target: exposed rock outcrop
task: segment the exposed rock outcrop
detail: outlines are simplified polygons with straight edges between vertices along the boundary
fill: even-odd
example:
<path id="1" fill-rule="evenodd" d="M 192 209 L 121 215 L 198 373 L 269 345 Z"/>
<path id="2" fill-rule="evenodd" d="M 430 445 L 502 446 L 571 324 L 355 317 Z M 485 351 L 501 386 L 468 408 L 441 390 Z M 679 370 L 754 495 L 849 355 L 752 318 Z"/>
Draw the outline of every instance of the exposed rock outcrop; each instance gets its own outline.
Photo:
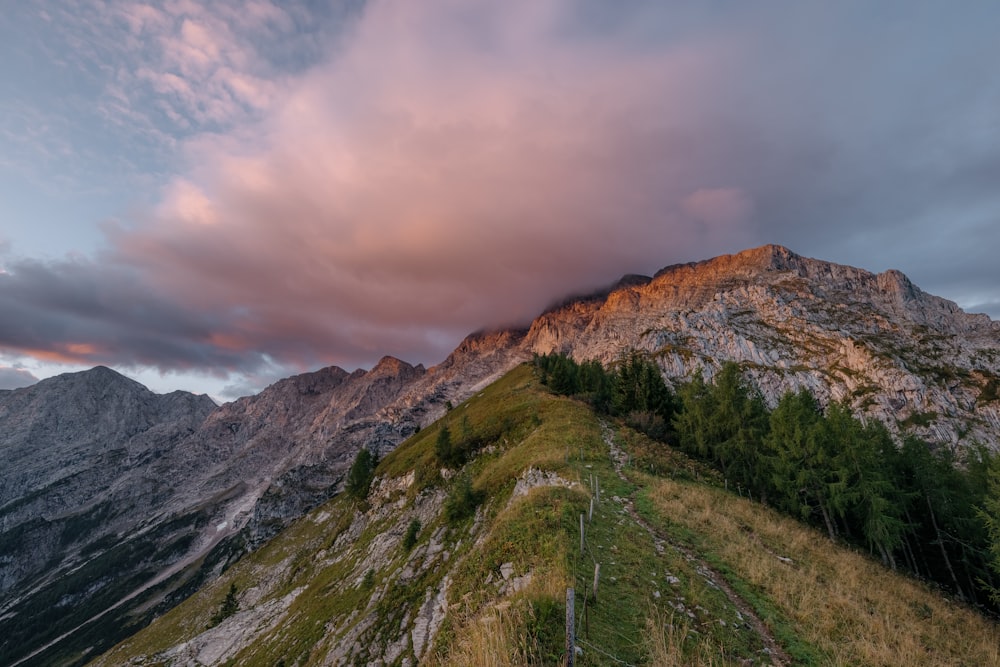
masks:
<path id="1" fill-rule="evenodd" d="M 951 444 L 976 441 L 996 447 L 1000 405 L 986 389 L 1000 375 L 1000 324 L 983 315 L 965 314 L 955 303 L 923 292 L 898 271 L 875 274 L 860 269 L 802 257 L 780 246 L 765 246 L 734 255 L 664 268 L 650 282 L 613 289 L 603 301 L 587 300 L 569 303 L 536 319 L 523 341 L 525 353 L 565 352 L 579 359 L 596 358 L 611 364 L 626 349 L 639 349 L 652 354 L 669 379 L 682 379 L 700 371 L 710 377 L 725 360 L 743 364 L 772 404 L 786 391 L 807 387 L 823 401 L 847 400 L 856 411 L 885 421 L 893 431 L 905 426 L 928 438 Z"/>

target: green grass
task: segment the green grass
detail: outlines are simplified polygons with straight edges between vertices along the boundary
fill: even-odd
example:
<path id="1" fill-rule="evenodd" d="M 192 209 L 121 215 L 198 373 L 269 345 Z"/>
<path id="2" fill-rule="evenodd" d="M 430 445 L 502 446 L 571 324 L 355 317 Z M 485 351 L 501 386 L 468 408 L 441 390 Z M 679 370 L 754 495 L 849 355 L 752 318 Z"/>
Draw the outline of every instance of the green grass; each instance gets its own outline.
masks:
<path id="1" fill-rule="evenodd" d="M 584 403 L 552 395 L 538 383 L 531 368 L 523 365 L 420 431 L 382 460 L 375 473 L 382 479 L 414 477 L 412 486 L 387 498 L 372 494 L 365 503 L 339 496 L 298 521 L 96 664 L 125 664 L 136 655 L 151 656 L 200 634 L 233 583 L 241 593 L 240 614 L 268 614 L 227 665 L 317 665 L 348 648 L 344 660 L 365 663 L 395 643 L 431 594 L 447 585 L 448 613 L 421 665 L 558 664 L 563 658 L 566 588 L 576 590 L 577 634 L 584 651 L 578 665 L 643 664 L 765 664 L 763 639 L 740 614 L 729 596 L 706 579 L 704 567 L 711 566 L 759 616 L 796 664 L 898 664 L 895 655 L 917 664 L 996 664 L 999 635 L 994 624 L 861 556 L 835 546 L 813 530 L 725 491 L 718 473 L 621 425 L 610 424 L 616 443 L 630 455 L 624 480 L 615 472 L 604 437 L 605 426 Z M 474 514 L 446 521 L 443 501 L 463 476 L 482 499 Z M 447 469 L 434 455 L 437 432 L 446 423 L 456 443 L 467 443 L 475 455 L 463 466 Z M 530 468 L 557 475 L 559 482 L 513 497 L 516 482 Z M 593 478 L 600 481 L 601 499 L 585 526 L 585 549 L 580 551 L 579 520 L 590 508 Z M 417 658 L 413 642 L 405 636 L 396 660 Z M 627 511 L 629 500 L 653 530 L 653 535 Z M 601 564 L 597 600 L 590 597 L 596 563 Z M 406 540 L 409 526 L 421 522 L 412 544 Z"/>
<path id="2" fill-rule="evenodd" d="M 916 427 L 927 427 L 938 419 L 938 413 L 933 410 L 928 412 L 915 412 L 903 420 L 899 421 L 900 428 L 905 429 Z"/>

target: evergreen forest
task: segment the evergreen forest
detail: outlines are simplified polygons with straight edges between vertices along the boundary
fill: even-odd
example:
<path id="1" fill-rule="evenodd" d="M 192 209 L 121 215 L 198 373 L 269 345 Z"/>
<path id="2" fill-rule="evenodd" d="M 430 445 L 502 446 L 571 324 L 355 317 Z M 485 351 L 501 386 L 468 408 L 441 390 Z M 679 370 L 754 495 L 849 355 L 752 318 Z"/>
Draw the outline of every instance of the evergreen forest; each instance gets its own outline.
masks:
<path id="1" fill-rule="evenodd" d="M 601 413 L 617 418 L 666 446 L 674 447 L 717 468 L 730 491 L 780 510 L 826 532 L 830 539 L 863 549 L 889 567 L 935 583 L 970 604 L 995 614 L 1000 608 L 1000 459 L 981 445 L 966 446 L 958 453 L 939 443 L 928 442 L 904 433 L 896 439 L 881 421 L 858 418 L 846 403 L 832 402 L 824 409 L 808 389 L 785 393 L 772 409 L 736 363 L 725 363 L 709 382 L 700 373 L 670 389 L 653 360 L 634 350 L 606 369 L 599 361 L 578 362 L 562 354 L 539 355 L 533 360 L 542 380 L 553 392 L 585 400 Z"/>

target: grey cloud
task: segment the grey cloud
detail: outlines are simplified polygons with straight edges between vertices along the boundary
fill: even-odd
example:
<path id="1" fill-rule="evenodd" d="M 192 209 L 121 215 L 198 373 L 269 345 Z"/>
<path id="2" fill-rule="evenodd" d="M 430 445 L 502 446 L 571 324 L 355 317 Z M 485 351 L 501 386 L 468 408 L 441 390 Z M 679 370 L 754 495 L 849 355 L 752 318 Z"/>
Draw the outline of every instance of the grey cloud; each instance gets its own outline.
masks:
<path id="1" fill-rule="evenodd" d="M 4 366 L 0 366 L 0 390 L 8 389 L 15 389 L 30 386 L 39 380 L 29 371 L 20 368 Z"/>

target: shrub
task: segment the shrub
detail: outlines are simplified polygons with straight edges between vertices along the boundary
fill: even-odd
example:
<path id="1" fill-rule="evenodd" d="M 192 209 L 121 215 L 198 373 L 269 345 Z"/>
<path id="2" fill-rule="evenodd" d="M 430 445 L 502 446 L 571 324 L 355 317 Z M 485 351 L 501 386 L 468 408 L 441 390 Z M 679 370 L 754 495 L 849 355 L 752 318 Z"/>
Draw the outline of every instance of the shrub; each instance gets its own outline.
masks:
<path id="1" fill-rule="evenodd" d="M 447 425 L 442 425 L 438 433 L 435 444 L 435 453 L 438 460 L 445 465 L 451 465 L 454 455 L 450 429 Z"/>
<path id="2" fill-rule="evenodd" d="M 236 597 L 238 591 L 235 583 L 232 583 L 224 599 L 216 613 L 210 618 L 209 628 L 219 625 L 222 621 L 236 613 L 239 607 Z"/>
<path id="3" fill-rule="evenodd" d="M 345 488 L 350 495 L 362 500 L 367 498 L 374 475 L 374 471 L 377 464 L 377 458 L 367 449 L 362 448 L 358 453 L 348 473 Z"/>
<path id="4" fill-rule="evenodd" d="M 471 481 L 468 475 L 462 475 L 456 479 L 444 504 L 445 518 L 451 523 L 456 523 L 472 515 L 483 499 L 483 493 L 473 489 Z"/>
<path id="5" fill-rule="evenodd" d="M 418 534 L 421 528 L 421 522 L 417 519 L 413 519 L 410 523 L 408 527 L 402 543 L 403 549 L 407 552 L 411 550 L 416 543 Z"/>

